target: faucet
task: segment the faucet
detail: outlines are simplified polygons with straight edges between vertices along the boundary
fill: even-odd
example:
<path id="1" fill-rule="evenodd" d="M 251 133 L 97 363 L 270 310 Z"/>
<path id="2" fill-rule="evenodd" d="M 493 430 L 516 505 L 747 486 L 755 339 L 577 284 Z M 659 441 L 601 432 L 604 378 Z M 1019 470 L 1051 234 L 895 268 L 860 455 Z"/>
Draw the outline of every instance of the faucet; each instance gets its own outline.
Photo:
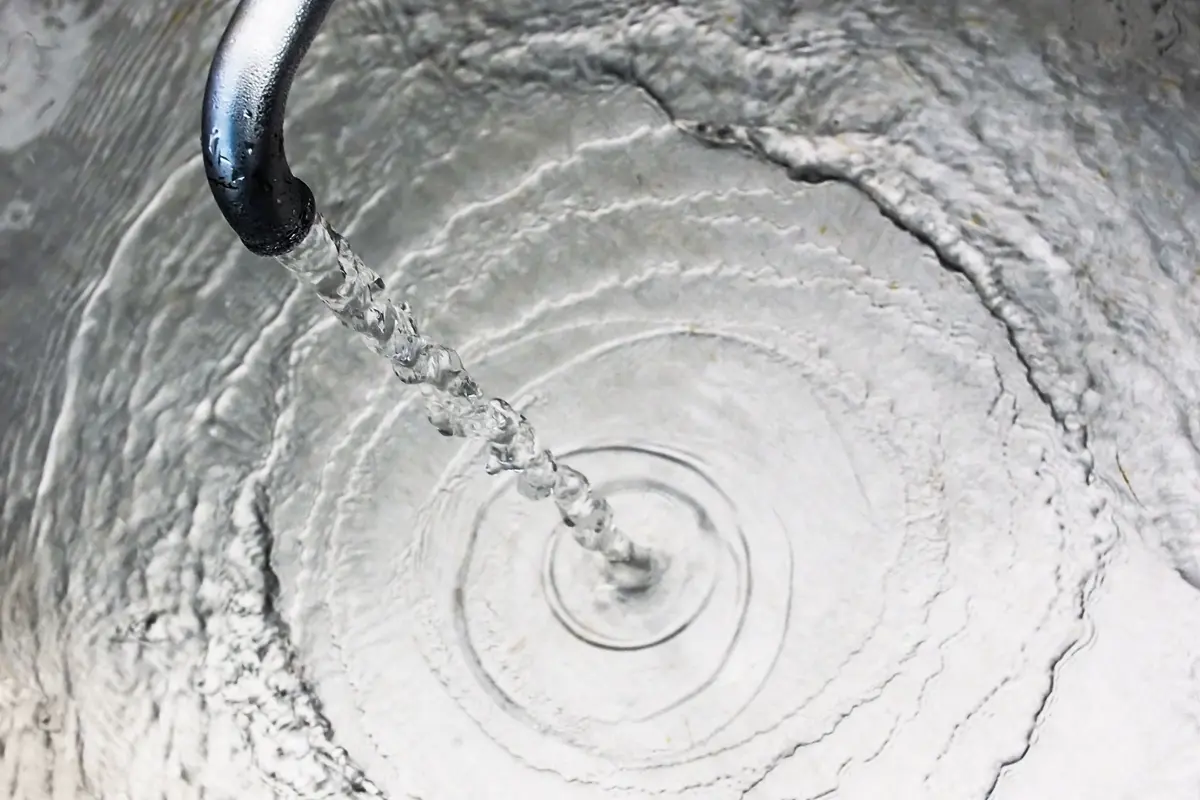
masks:
<path id="1" fill-rule="evenodd" d="M 211 65 L 204 97 L 202 120 L 202 150 L 208 185 L 226 221 L 249 250 L 260 256 L 276 256 L 290 251 L 304 239 L 317 216 L 314 195 L 307 185 L 291 173 L 285 154 L 283 131 L 286 103 L 291 83 L 333 0 L 241 0 L 223 35 Z"/>

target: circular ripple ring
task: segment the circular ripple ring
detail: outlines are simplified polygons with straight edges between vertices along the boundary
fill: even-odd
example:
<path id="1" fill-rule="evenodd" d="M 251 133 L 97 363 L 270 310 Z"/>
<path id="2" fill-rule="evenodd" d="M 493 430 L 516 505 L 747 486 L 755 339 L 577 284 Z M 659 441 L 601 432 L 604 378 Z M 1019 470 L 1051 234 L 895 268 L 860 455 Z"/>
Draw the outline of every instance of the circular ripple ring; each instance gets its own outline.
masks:
<path id="1" fill-rule="evenodd" d="M 963 282 L 848 187 L 798 187 L 773 168 L 693 144 L 634 102 L 614 98 L 588 110 L 545 107 L 538 135 L 577 137 L 567 156 L 528 150 L 444 210 L 445 227 L 398 262 L 429 333 L 456 346 L 483 387 L 515 402 L 549 446 L 604 487 L 618 513 L 670 558 L 658 595 L 598 593 L 597 567 L 572 542 L 549 504 L 528 502 L 484 472 L 481 448 L 432 437 L 418 405 L 336 329 L 314 330 L 298 369 L 295 426 L 320 469 L 319 491 L 297 518 L 300 564 L 291 610 L 336 728 L 394 786 L 455 785 L 484 798 L 515 785 L 534 796 L 589 796 L 592 790 L 735 796 L 792 751 L 837 763 L 868 748 L 873 769 L 920 770 L 912 791 L 936 789 L 943 765 L 971 734 L 948 721 L 1003 698 L 995 726 L 1012 734 L 992 752 L 1019 746 L 1039 691 L 1007 674 L 1013 658 L 1053 658 L 1078 630 L 1072 597 L 1090 557 L 1063 534 L 1089 518 L 1061 488 L 1078 477 L 999 326 Z M 346 413 L 315 401 L 331 383 L 370 398 Z M 463 136 L 460 157 L 510 135 L 495 128 Z M 453 766 L 468 757 L 484 765 L 475 777 Z M 956 711 L 929 712 L 932 695 Z M 364 226 L 388 225 L 383 207 Z"/>

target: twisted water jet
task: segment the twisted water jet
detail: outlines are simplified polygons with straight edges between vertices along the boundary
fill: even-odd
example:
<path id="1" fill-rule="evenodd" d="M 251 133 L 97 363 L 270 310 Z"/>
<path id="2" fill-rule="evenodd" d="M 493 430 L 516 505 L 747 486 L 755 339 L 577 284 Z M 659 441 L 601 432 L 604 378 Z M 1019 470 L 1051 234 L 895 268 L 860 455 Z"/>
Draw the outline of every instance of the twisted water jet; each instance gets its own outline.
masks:
<path id="1" fill-rule="evenodd" d="M 579 545 L 604 557 L 612 570 L 633 571 L 624 580 L 631 588 L 644 587 L 661 568 L 654 553 L 637 545 L 616 526 L 608 500 L 593 491 L 588 479 L 579 471 L 558 462 L 550 451 L 541 447 L 532 425 L 506 401 L 484 395 L 465 369 L 457 352 L 420 335 L 411 309 L 404 303 L 396 304 L 382 296 L 384 281 L 356 257 L 347 242 L 318 215 L 309 232 L 294 249 L 275 257 L 298 279 L 310 285 L 342 324 L 360 335 L 374 352 L 387 358 L 400 381 L 423 389 L 429 421 L 444 436 L 484 439 L 490 449 L 485 471 L 492 476 L 507 471 L 520 473 L 517 488 L 523 496 L 534 501 L 552 497 L 564 522 Z"/>

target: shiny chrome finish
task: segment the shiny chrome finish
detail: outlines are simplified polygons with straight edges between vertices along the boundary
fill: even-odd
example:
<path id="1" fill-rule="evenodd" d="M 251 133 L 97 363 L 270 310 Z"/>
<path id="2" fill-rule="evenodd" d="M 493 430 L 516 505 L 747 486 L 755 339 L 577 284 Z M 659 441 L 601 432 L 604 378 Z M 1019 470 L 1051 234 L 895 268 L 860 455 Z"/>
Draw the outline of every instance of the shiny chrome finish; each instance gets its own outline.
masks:
<path id="1" fill-rule="evenodd" d="M 291 250 L 307 233 L 315 214 L 315 202 L 310 188 L 291 173 L 285 154 L 283 128 L 287 98 L 293 77 L 334 0 L 244 0 L 237 7 L 211 64 L 204 100 L 201 137 L 207 178 L 211 191 L 226 220 L 249 250 L 261 256 L 277 255 Z"/>

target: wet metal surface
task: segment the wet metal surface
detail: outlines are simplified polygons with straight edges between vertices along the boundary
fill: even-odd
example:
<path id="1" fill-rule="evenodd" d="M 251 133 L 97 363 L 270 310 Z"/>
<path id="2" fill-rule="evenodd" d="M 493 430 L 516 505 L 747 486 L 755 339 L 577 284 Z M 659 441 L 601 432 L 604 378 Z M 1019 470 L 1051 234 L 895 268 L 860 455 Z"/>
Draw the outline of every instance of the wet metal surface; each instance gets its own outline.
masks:
<path id="1" fill-rule="evenodd" d="M 673 741 L 625 751 L 600 723 L 608 713 L 583 673 L 556 674 L 537 637 L 488 619 L 525 621 L 520 540 L 471 556 L 468 519 L 494 488 L 453 444 L 433 435 L 404 389 L 273 262 L 249 256 L 224 224 L 205 187 L 196 134 L 204 73 L 230 4 L 77 4 L 16 0 L 0 10 L 5 47 L 0 109 L 0 797 L 650 797 L 1194 798 L 1200 790 L 1200 370 L 1199 205 L 1198 10 L 1189 3 L 938 4 L 826 3 L 339 3 L 292 91 L 288 155 L 334 225 L 492 389 L 524 402 L 546 437 L 570 450 L 589 433 L 743 419 L 743 458 L 788 478 L 741 488 L 777 509 L 811 496 L 809 537 L 749 538 L 751 553 L 795 553 L 775 601 L 789 616 L 762 615 L 761 639 L 781 655 L 755 681 L 759 707 L 733 682 L 699 695 L 717 732 L 703 742 L 679 717 L 663 717 Z M 469 558 L 482 591 L 464 603 L 469 649 L 446 602 L 458 568 Z M 661 380 L 698 398 L 677 415 L 642 390 Z M 477 674 L 480 663 L 516 708 L 502 706 Z M 636 675 L 620 706 L 641 709 Z M 698 660 L 670 666 L 691 681 Z M 693 339 L 654 338 L 671 325 Z"/>

